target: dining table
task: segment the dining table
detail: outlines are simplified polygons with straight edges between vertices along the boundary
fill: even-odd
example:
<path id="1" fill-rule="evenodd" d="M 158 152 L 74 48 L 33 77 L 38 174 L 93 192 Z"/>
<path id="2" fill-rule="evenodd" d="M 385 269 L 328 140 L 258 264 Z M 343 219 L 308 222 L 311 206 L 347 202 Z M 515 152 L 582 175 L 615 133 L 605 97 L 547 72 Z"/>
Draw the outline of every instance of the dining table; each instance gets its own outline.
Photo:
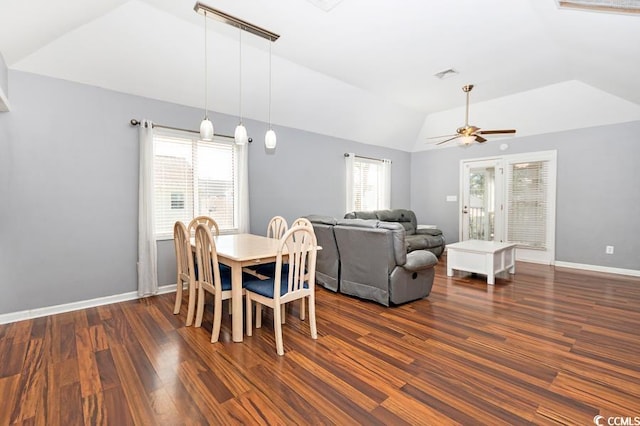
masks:
<path id="1" fill-rule="evenodd" d="M 244 333 L 243 324 L 243 297 L 242 293 L 243 275 L 243 267 L 275 262 L 280 240 L 264 236 L 245 233 L 240 234 L 225 234 L 214 237 L 218 259 L 219 263 L 229 266 L 231 270 L 232 295 L 231 299 L 232 307 L 232 342 L 242 342 Z M 282 253 L 286 255 L 286 245 Z"/>

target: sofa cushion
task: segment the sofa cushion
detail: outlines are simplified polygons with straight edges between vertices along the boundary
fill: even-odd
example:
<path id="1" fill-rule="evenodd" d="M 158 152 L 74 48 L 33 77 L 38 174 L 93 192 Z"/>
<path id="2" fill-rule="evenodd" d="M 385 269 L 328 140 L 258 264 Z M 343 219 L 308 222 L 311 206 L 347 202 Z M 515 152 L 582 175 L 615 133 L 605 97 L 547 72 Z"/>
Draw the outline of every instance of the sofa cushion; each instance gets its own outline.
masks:
<path id="1" fill-rule="evenodd" d="M 414 234 L 416 230 L 417 224 L 417 220 L 413 211 L 404 209 L 394 209 L 390 210 L 379 210 L 374 212 L 379 220 L 387 222 L 393 222 L 400 223 L 404 227 L 407 234 L 408 235 Z"/>
<path id="2" fill-rule="evenodd" d="M 356 211 L 345 214 L 345 219 L 366 219 L 364 220 L 373 219 L 378 219 L 375 212 L 373 211 Z"/>

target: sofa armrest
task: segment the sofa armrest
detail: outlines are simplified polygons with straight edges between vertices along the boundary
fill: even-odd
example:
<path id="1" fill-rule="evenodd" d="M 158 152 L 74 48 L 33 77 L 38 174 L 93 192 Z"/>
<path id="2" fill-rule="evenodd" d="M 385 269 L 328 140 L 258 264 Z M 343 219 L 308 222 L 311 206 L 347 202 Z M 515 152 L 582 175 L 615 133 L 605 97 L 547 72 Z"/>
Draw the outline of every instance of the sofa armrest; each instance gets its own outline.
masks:
<path id="1" fill-rule="evenodd" d="M 417 272 L 423 270 L 434 267 L 438 262 L 437 258 L 434 254 L 429 251 L 425 250 L 416 250 L 407 254 L 406 259 L 406 263 L 402 266 L 406 269 L 413 272 Z"/>
<path id="2" fill-rule="evenodd" d="M 435 236 L 442 235 L 442 231 L 440 229 L 434 228 L 418 228 L 415 233 L 415 234 L 420 235 L 428 235 Z"/>

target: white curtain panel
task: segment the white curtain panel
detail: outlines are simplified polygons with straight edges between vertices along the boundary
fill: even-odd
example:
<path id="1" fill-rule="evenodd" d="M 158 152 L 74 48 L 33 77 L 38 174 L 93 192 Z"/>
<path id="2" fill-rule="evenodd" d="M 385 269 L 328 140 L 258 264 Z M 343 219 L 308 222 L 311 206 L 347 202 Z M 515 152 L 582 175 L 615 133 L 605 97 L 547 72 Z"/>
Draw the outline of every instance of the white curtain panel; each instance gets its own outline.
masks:
<path id="1" fill-rule="evenodd" d="M 391 160 L 385 159 L 382 160 L 381 173 L 381 182 L 379 186 L 380 196 L 379 195 L 380 205 L 380 209 L 390 209 L 391 180 Z"/>
<path id="2" fill-rule="evenodd" d="M 249 224 L 250 220 L 249 201 L 248 158 L 248 143 L 241 145 L 235 145 L 239 161 L 238 180 L 239 193 L 238 202 L 238 233 L 250 233 Z"/>
<path id="3" fill-rule="evenodd" d="M 155 237 L 154 208 L 154 163 L 153 122 L 146 120 L 142 120 L 139 129 L 140 161 L 139 170 L 139 215 L 138 238 L 138 261 L 137 265 L 138 277 L 138 296 L 144 297 L 156 294 L 158 290 L 157 269 L 157 251 Z"/>
<path id="4" fill-rule="evenodd" d="M 349 153 L 345 155 L 345 172 L 346 188 L 345 209 L 345 213 L 347 213 L 355 210 L 354 202 L 353 189 L 353 173 L 355 153 Z"/>

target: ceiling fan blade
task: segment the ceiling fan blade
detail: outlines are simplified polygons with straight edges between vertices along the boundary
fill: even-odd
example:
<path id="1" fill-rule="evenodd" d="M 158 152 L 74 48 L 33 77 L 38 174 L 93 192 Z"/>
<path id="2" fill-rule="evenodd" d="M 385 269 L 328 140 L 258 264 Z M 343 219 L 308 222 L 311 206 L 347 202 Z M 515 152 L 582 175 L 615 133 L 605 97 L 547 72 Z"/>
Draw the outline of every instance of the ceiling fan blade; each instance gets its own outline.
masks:
<path id="1" fill-rule="evenodd" d="M 490 134 L 511 134 L 516 133 L 516 129 L 503 129 L 501 130 L 480 130 L 475 133 L 478 134 L 487 135 Z"/>
<path id="2" fill-rule="evenodd" d="M 475 141 L 479 143 L 483 143 L 487 141 L 488 140 L 482 137 L 483 136 L 476 135 L 476 137 Z"/>
<path id="3" fill-rule="evenodd" d="M 450 137 L 457 136 L 457 134 L 452 134 L 448 135 L 443 135 L 431 137 L 425 138 L 428 139 L 437 139 L 445 137 Z"/>
<path id="4" fill-rule="evenodd" d="M 457 135 L 453 137 L 437 143 L 434 145 L 440 145 L 450 141 L 458 138 L 461 135 Z"/>

